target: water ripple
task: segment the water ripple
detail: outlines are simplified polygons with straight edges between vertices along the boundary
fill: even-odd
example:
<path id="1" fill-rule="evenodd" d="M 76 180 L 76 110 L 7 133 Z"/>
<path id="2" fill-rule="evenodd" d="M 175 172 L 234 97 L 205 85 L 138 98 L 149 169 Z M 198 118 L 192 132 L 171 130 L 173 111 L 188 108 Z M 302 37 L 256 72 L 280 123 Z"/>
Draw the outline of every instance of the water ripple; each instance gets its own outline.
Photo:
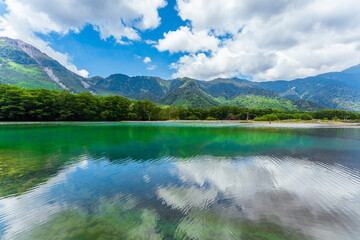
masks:
<path id="1" fill-rule="evenodd" d="M 303 232 L 318 239 L 357 239 L 353 236 L 360 236 L 360 182 L 358 172 L 342 166 L 313 162 L 306 159 L 298 159 L 289 157 L 280 159 L 267 156 L 256 156 L 258 157 L 240 158 L 236 160 L 222 161 L 207 157 L 184 163 L 179 160 L 176 164 L 180 180 L 184 181 L 184 186 L 180 187 L 169 186 L 157 190 L 158 197 L 171 206 L 187 213 L 194 209 L 221 209 L 220 213 L 234 215 L 234 204 L 239 210 L 236 217 L 246 217 L 252 220 L 258 221 L 265 216 L 274 216 L 278 223 L 290 226 L 299 226 Z M 225 204 L 221 201 L 214 201 L 219 198 L 232 199 Z"/>

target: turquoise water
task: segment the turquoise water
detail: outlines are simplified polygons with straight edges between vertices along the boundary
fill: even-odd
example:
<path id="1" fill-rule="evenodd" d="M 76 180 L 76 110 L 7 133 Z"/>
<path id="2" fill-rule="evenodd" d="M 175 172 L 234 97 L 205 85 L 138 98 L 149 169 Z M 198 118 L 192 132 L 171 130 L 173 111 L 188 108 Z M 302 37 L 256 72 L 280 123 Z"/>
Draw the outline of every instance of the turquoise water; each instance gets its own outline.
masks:
<path id="1" fill-rule="evenodd" d="M 45 124 L 30 124 L 0 125 L 0 238 L 5 239 L 317 239 L 360 239 L 360 128 L 329 128 L 323 125 L 271 125 L 187 123 L 49 123 Z"/>

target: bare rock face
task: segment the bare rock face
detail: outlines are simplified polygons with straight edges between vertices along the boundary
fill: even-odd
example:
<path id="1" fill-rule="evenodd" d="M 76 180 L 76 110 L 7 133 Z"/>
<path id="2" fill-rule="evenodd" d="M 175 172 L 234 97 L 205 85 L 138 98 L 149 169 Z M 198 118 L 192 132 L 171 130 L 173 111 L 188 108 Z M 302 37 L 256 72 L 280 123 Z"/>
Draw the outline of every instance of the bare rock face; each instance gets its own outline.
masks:
<path id="1" fill-rule="evenodd" d="M 68 90 L 70 89 L 66 87 L 53 72 L 51 68 L 45 67 L 43 69 L 48 75 L 51 79 L 57 83 L 58 83 L 59 86 L 64 89 Z"/>
<path id="2" fill-rule="evenodd" d="M 16 44 L 19 48 L 25 52 L 32 58 L 40 64 L 39 59 L 39 58 L 47 56 L 36 48 L 31 45 L 24 42 L 20 40 L 15 40 Z"/>

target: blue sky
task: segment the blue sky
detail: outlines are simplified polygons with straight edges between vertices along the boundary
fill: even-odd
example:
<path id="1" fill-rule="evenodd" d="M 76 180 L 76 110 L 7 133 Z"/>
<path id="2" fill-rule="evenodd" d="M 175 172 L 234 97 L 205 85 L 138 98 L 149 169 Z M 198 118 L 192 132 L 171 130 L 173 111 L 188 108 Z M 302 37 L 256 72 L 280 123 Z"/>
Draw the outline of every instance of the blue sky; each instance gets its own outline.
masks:
<path id="1" fill-rule="evenodd" d="M 83 76 L 108 76 L 114 73 L 120 73 L 132 76 L 139 75 L 151 75 L 169 79 L 179 77 L 189 77 L 202 80 L 210 80 L 218 78 L 244 77 L 258 81 L 287 80 L 334 71 L 340 71 L 360 63 L 360 2 L 356 0 L 291 0 L 276 0 L 272 1 L 258 0 L 108 0 L 101 1 L 87 0 L 0 0 L 0 35 L 22 40 L 36 47 L 58 61 L 70 70 Z"/>
<path id="2" fill-rule="evenodd" d="M 5 4 L 0 1 L 0 15 L 5 15 L 3 14 L 7 13 L 6 6 L 6 4 Z"/>
<path id="3" fill-rule="evenodd" d="M 92 25 L 88 25 L 78 34 L 71 32 L 66 35 L 52 33 L 48 35 L 39 34 L 38 36 L 49 42 L 51 47 L 55 50 L 61 52 L 67 52 L 76 66 L 81 69 L 86 69 L 89 73 L 89 77 L 96 76 L 106 77 L 115 73 L 120 73 L 132 76 L 144 75 L 157 76 L 166 79 L 170 79 L 175 70 L 168 67 L 179 58 L 179 54 L 171 54 L 168 52 L 160 52 L 152 45 L 146 44 L 145 39 L 155 41 L 163 37 L 163 32 L 173 31 L 177 30 L 179 26 L 185 26 L 186 24 L 178 15 L 175 9 L 176 2 L 172 0 L 167 2 L 167 6 L 163 8 L 159 9 L 159 15 L 162 19 L 161 24 L 158 28 L 151 30 L 147 30 L 141 33 L 143 41 L 133 41 L 130 45 L 117 44 L 113 36 L 105 41 L 100 39 L 99 32 L 95 31 Z M 145 57 L 150 57 L 151 63 L 145 64 L 143 61 Z M 152 70 L 147 70 L 152 66 L 156 67 Z"/>

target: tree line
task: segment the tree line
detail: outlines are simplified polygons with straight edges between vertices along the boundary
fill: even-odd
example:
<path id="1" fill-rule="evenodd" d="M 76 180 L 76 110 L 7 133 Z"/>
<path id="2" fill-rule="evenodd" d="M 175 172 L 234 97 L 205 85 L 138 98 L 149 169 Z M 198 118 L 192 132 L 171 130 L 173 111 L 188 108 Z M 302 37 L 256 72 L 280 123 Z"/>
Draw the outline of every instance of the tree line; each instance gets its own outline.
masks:
<path id="1" fill-rule="evenodd" d="M 119 96 L 97 96 L 90 93 L 73 94 L 68 91 L 52 91 L 44 89 L 30 90 L 4 84 L 0 86 L 0 121 L 122 121 L 126 120 L 141 121 L 164 120 L 252 120 L 269 121 L 293 119 L 312 120 L 310 119 L 347 120 L 360 120 L 360 114 L 352 112 L 339 110 L 327 110 L 312 112 L 290 111 L 282 111 L 270 109 L 253 109 L 243 108 L 236 106 L 225 106 L 213 107 L 205 109 L 197 108 L 187 108 L 179 106 L 159 106 L 147 100 L 131 100 L 127 98 Z"/>

